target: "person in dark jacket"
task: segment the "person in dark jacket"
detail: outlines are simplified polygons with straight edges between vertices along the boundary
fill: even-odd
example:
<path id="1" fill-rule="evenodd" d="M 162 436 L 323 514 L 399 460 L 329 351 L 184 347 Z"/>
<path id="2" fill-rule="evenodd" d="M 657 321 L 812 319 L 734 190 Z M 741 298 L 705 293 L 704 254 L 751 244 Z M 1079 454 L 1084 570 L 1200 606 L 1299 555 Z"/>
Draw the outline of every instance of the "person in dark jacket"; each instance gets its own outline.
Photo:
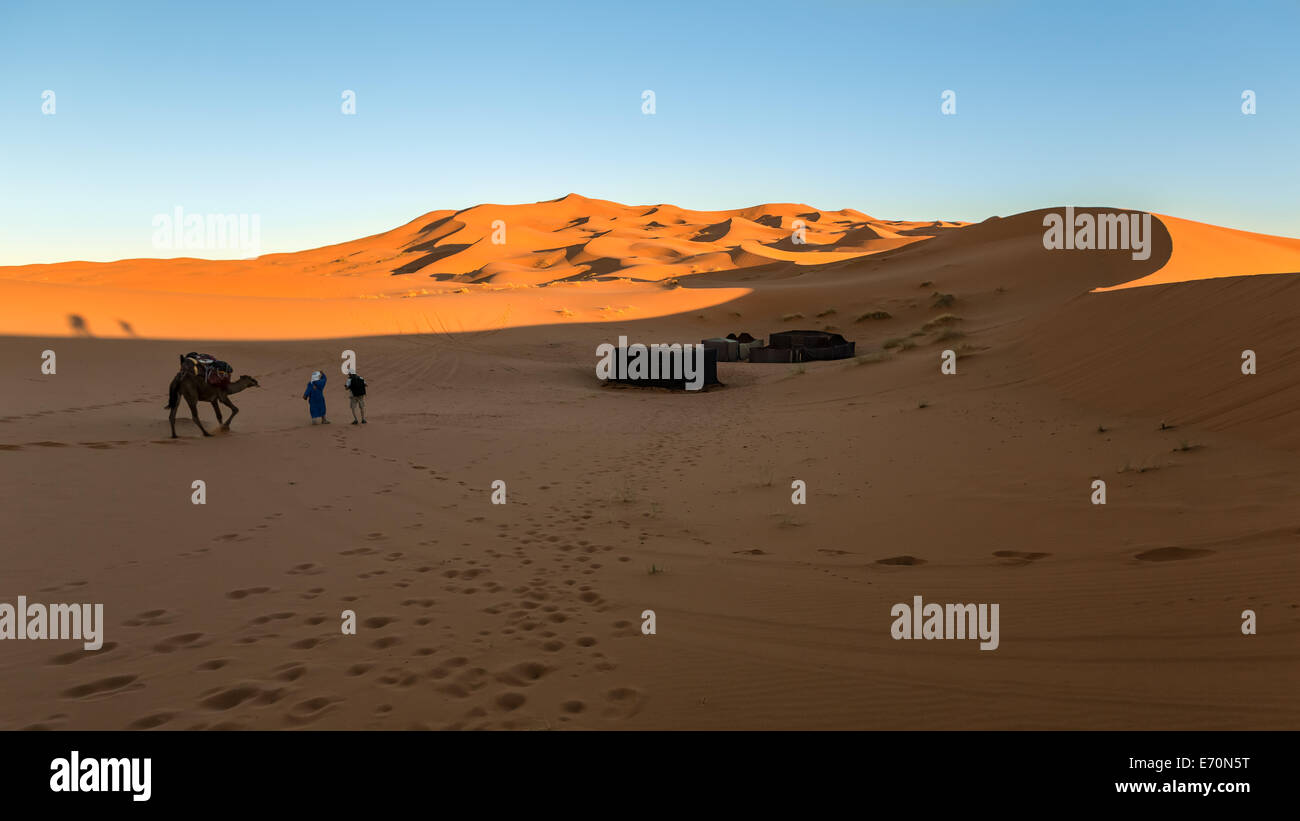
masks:
<path id="1" fill-rule="evenodd" d="M 348 373 L 348 377 L 345 383 L 345 388 L 349 393 L 351 411 L 354 418 L 353 425 L 358 424 L 357 415 L 358 407 L 360 411 L 360 424 L 366 424 L 366 418 L 365 401 L 367 384 L 365 380 L 353 370 Z"/>
<path id="2" fill-rule="evenodd" d="M 326 414 L 326 405 L 323 392 L 327 381 L 324 373 L 320 371 L 314 371 L 303 395 L 303 399 L 309 401 L 309 409 L 313 424 L 329 424 Z"/>

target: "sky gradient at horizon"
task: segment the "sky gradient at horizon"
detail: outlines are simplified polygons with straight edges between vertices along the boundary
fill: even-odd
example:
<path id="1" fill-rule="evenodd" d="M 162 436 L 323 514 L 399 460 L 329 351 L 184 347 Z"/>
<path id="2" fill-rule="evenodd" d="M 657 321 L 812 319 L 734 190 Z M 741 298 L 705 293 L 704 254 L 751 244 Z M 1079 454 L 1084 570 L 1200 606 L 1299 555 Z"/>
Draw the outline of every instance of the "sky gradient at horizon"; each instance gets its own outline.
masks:
<path id="1" fill-rule="evenodd" d="M 668 203 L 707 210 L 794 201 L 824 209 L 855 208 L 881 218 L 970 220 L 1068 204 L 1136 208 L 1258 232 L 1300 236 L 1300 58 L 1300 3 L 1101 3 L 1075 7 L 1022 2 L 658 4 L 650 8 L 603 3 L 449 4 L 224 3 L 217 7 L 146 2 L 109 5 L 18 0 L 0 9 L 0 265 L 155 256 L 242 256 L 231 252 L 159 251 L 152 246 L 154 215 L 174 212 L 259 214 L 262 253 L 301 250 L 385 231 L 436 209 L 551 199 L 571 192 L 633 204 Z M 957 115 L 941 115 L 941 93 L 956 91 Z M 356 115 L 340 113 L 343 90 L 356 91 Z M 1240 111 L 1245 88 L 1257 93 L 1257 114 Z M 41 111 L 45 89 L 56 92 L 56 114 Z M 656 94 L 656 114 L 641 113 L 645 89 Z"/>

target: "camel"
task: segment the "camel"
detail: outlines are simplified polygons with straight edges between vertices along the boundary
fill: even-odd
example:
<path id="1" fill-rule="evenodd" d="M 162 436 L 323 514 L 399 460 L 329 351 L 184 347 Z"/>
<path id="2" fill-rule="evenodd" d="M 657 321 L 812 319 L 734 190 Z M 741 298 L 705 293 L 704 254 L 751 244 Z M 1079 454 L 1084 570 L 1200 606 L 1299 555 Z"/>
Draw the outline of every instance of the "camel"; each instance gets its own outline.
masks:
<path id="1" fill-rule="evenodd" d="M 197 415 L 197 401 L 211 402 L 221 428 L 228 430 L 239 410 L 229 399 L 230 395 L 251 387 L 259 387 L 257 380 L 251 376 L 245 375 L 227 385 L 215 386 L 208 383 L 203 375 L 186 369 L 178 373 L 173 379 L 169 387 L 169 402 L 164 407 L 170 411 L 169 420 L 171 428 L 171 438 L 178 438 L 175 429 L 175 420 L 180 398 L 184 398 L 188 405 L 194 422 L 205 437 L 211 436 L 202 425 Z M 228 420 L 223 423 L 218 401 L 230 408 L 232 412 Z"/>

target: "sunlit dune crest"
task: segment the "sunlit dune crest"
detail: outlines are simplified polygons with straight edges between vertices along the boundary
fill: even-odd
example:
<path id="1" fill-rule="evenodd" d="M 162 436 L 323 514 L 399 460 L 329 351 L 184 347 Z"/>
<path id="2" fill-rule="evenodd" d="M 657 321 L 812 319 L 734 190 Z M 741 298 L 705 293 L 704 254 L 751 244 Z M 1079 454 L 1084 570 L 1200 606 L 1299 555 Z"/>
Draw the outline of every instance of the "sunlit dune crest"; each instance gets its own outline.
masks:
<path id="1" fill-rule="evenodd" d="M 458 211 L 435 210 L 390 231 L 330 246 L 241 260 L 137 259 L 106 263 L 73 262 L 0 268 L 0 332 L 13 335 L 236 339 L 303 339 L 489 330 L 508 327 L 693 315 L 761 290 L 776 317 L 821 312 L 832 292 L 867 297 L 886 282 L 944 280 L 948 286 L 979 290 L 1006 287 L 1072 295 L 1215 278 L 1300 272 L 1300 241 L 1154 215 L 1152 254 L 1142 260 L 1125 251 L 1049 250 L 1042 244 L 1045 209 L 978 222 L 883 220 L 852 209 L 832 211 L 797 203 L 772 203 L 728 211 L 697 211 L 666 204 L 633 206 L 571 194 L 555 200 L 521 205 L 484 204 Z"/>
<path id="2" fill-rule="evenodd" d="M 799 203 L 774 203 L 727 211 L 694 211 L 667 204 L 633 206 L 571 194 L 555 200 L 521 205 L 480 205 L 459 211 L 435 210 L 391 231 L 327 247 L 242 260 L 138 259 L 106 263 L 75 262 L 0 268 L 5 304 L 4 333 L 124 336 L 123 321 L 141 336 L 165 338 L 318 338 L 327 336 L 458 331 L 598 318 L 611 304 L 640 319 L 714 306 L 747 292 L 739 288 L 679 289 L 675 286 L 695 275 L 779 265 L 807 266 L 850 260 L 927 239 L 931 230 L 959 223 L 883 221 L 854 210 L 823 211 Z"/>
<path id="3" fill-rule="evenodd" d="M 1300 273 L 1300 239 L 1247 232 L 1158 214 L 1153 214 L 1169 231 L 1172 243 L 1172 253 L 1167 263 L 1150 275 L 1114 286 L 1097 288 L 1097 292 L 1227 277 L 1291 273 Z"/>

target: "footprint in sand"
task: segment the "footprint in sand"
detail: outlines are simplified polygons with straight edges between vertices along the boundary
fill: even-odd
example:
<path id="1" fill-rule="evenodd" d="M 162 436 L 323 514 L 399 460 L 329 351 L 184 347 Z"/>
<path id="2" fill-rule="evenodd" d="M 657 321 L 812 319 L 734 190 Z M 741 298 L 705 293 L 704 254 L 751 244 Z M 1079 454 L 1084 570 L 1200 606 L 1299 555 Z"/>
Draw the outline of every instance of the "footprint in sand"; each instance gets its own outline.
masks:
<path id="1" fill-rule="evenodd" d="M 142 612 L 133 618 L 123 622 L 124 626 L 134 627 L 147 626 L 159 626 L 171 624 L 175 621 L 177 615 L 162 609 L 156 609 Z"/>
<path id="2" fill-rule="evenodd" d="M 523 694 L 511 691 L 500 694 L 495 700 L 496 706 L 502 710 L 507 712 L 511 712 L 519 708 L 526 702 L 526 698 Z"/>
<path id="3" fill-rule="evenodd" d="M 317 695 L 315 699 L 308 699 L 295 704 L 285 717 L 292 724 L 309 724 L 309 722 L 315 721 L 322 716 L 338 703 L 338 699 Z"/>
<path id="4" fill-rule="evenodd" d="M 48 664 L 55 665 L 64 665 L 71 664 L 86 658 L 106 653 L 118 646 L 117 642 L 105 642 L 99 650 L 82 650 L 72 651 L 57 655 L 48 660 Z"/>
<path id="5" fill-rule="evenodd" d="M 644 703 L 644 697 L 636 688 L 626 687 L 620 687 L 609 690 L 606 695 L 607 707 L 603 715 L 612 718 L 628 718 L 639 712 Z"/>
<path id="6" fill-rule="evenodd" d="M 876 560 L 876 564 L 891 566 L 914 566 L 926 564 L 926 560 L 908 555 L 885 558 Z"/>
<path id="7" fill-rule="evenodd" d="M 224 711 L 232 709 L 248 701 L 255 699 L 263 703 L 272 703 L 279 698 L 280 691 L 268 691 L 259 686 L 252 684 L 241 684 L 229 688 L 206 691 L 203 698 L 198 702 L 200 706 L 210 710 L 219 711 Z"/>
<path id="8" fill-rule="evenodd" d="M 257 588 L 239 589 L 230 591 L 226 594 L 226 598 L 238 600 L 245 598 L 250 595 L 261 594 L 271 591 L 269 587 L 255 587 Z"/>
<path id="9" fill-rule="evenodd" d="M 469 691 L 462 685 L 453 682 L 435 686 L 434 689 L 442 694 L 450 696 L 454 698 L 465 698 L 469 696 Z"/>
<path id="10" fill-rule="evenodd" d="M 613 623 L 615 631 L 612 635 L 614 637 L 626 637 L 639 635 L 640 631 L 635 624 L 627 620 L 620 620 Z"/>
<path id="11" fill-rule="evenodd" d="M 553 669 L 538 662 L 524 662 L 515 665 L 507 670 L 497 673 L 495 677 L 497 681 L 513 687 L 529 686 L 542 678 Z"/>
<path id="12" fill-rule="evenodd" d="M 194 644 L 204 635 L 201 633 L 187 633 L 168 638 L 153 646 L 153 651 L 161 653 L 169 653 L 181 648 L 189 646 L 200 647 L 208 643 Z"/>
<path id="13" fill-rule="evenodd" d="M 59 726 L 65 724 L 68 718 L 67 714 L 60 713 L 51 715 L 41 722 L 31 724 L 20 728 L 22 731 L 50 731 L 58 729 Z"/>
<path id="14" fill-rule="evenodd" d="M 62 696 L 66 698 L 83 699 L 104 695 L 112 695 L 130 689 L 138 689 L 144 685 L 137 683 L 138 675 L 123 675 L 100 679 L 96 681 L 76 686 L 63 691 Z"/>
<path id="15" fill-rule="evenodd" d="M 379 677 L 378 681 L 383 685 L 392 687 L 407 688 L 416 684 L 419 680 L 419 676 L 411 673 L 406 673 L 397 668 L 391 668 L 387 673 Z"/>
<path id="16" fill-rule="evenodd" d="M 1046 557 L 1051 554 L 1044 552 L 1027 552 L 1008 550 L 993 551 L 993 555 L 1004 560 L 1001 564 L 1016 566 L 1022 566 Z"/>
<path id="17" fill-rule="evenodd" d="M 150 729 L 160 726 L 169 722 L 174 718 L 174 714 L 170 713 L 159 713 L 139 718 L 131 722 L 127 727 L 127 729 L 137 730 Z"/>
<path id="18" fill-rule="evenodd" d="M 1149 561 L 1158 562 L 1191 559 L 1213 554 L 1214 550 L 1171 546 L 1148 550 L 1135 554 L 1134 558 L 1141 561 Z"/>
<path id="19" fill-rule="evenodd" d="M 297 614 L 290 612 L 279 612 L 276 613 L 260 616 L 253 619 L 251 623 L 261 625 L 273 620 L 279 620 L 288 619 L 293 617 Z"/>
<path id="20" fill-rule="evenodd" d="M 288 663 L 275 668 L 275 673 L 274 678 L 281 681 L 292 682 L 297 680 L 306 674 L 307 669 L 304 665 L 297 663 Z"/>

